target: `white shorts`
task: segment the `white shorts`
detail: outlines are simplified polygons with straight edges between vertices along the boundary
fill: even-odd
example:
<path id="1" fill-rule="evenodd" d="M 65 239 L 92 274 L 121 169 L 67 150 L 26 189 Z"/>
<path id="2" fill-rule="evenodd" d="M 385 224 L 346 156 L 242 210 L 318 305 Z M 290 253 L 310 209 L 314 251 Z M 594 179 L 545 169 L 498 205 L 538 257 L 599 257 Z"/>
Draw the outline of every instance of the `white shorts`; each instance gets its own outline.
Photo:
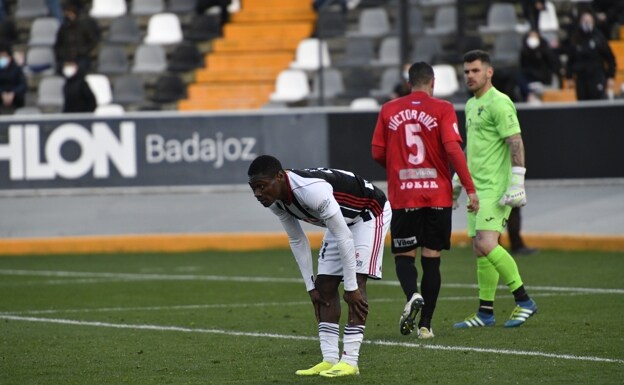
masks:
<path id="1" fill-rule="evenodd" d="M 386 202 L 382 215 L 367 221 L 359 221 L 348 227 L 353 235 L 356 254 L 356 273 L 366 275 L 371 278 L 376 279 L 382 279 L 382 267 L 384 248 L 386 235 L 390 226 L 392 213 L 389 202 Z M 325 231 L 323 243 L 319 252 L 318 265 L 318 275 L 342 276 L 342 260 L 341 260 L 335 237 L 329 231 Z"/>

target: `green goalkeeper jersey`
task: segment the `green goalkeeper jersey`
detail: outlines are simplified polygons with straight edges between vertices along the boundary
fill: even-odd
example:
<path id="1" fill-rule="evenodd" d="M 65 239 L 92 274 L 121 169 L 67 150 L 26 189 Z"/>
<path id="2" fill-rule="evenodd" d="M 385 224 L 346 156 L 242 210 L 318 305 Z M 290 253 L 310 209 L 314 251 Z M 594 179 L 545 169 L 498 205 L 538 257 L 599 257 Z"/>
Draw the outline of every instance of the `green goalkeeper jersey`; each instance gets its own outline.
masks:
<path id="1" fill-rule="evenodd" d="M 485 94 L 478 98 L 474 96 L 468 100 L 465 107 L 467 142 L 467 163 L 479 198 L 493 198 L 498 199 L 508 188 L 511 176 L 511 159 L 509 147 L 505 140 L 509 136 L 520 133 L 520 127 L 516 112 L 515 106 L 508 96 L 492 87 Z"/>

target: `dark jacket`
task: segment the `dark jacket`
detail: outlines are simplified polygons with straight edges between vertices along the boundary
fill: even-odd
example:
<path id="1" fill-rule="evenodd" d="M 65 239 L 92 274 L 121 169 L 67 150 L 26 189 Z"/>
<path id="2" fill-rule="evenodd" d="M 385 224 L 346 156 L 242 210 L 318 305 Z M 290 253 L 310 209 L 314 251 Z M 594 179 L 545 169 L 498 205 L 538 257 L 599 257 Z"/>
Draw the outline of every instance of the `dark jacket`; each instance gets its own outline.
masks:
<path id="1" fill-rule="evenodd" d="M 72 21 L 65 19 L 58 31 L 54 48 L 57 61 L 62 62 L 72 59 L 82 59 L 89 58 L 97 43 L 97 39 L 92 28 L 82 19 L 77 19 Z"/>
<path id="2" fill-rule="evenodd" d="M 520 63 L 521 71 L 527 81 L 532 82 L 536 81 L 547 85 L 552 83 L 552 74 L 559 76 L 561 68 L 561 64 L 559 58 L 550 47 L 545 39 L 540 38 L 540 45 L 534 49 L 530 48 L 526 43 L 526 38 L 520 53 Z"/>
<path id="3" fill-rule="evenodd" d="M 13 108 L 18 108 L 24 106 L 24 100 L 27 89 L 27 83 L 26 78 L 20 66 L 16 64 L 14 60 L 11 60 L 9 64 L 6 68 L 0 69 L 0 92 L 15 92 L 15 97 L 13 103 Z"/>
<path id="4" fill-rule="evenodd" d="M 570 41 L 570 45 L 568 48 L 568 58 L 566 72 L 566 76 L 571 79 L 573 76 L 582 77 L 597 77 L 615 78 L 616 65 L 615 58 L 606 38 L 598 29 L 594 28 L 591 32 L 587 33 L 580 30 L 577 31 Z"/>
<path id="5" fill-rule="evenodd" d="M 69 113 L 72 112 L 93 112 L 97 106 L 97 104 L 95 96 L 85 79 L 85 75 L 82 71 L 78 71 L 75 75 L 67 79 L 63 87 L 64 101 L 63 112 Z"/>

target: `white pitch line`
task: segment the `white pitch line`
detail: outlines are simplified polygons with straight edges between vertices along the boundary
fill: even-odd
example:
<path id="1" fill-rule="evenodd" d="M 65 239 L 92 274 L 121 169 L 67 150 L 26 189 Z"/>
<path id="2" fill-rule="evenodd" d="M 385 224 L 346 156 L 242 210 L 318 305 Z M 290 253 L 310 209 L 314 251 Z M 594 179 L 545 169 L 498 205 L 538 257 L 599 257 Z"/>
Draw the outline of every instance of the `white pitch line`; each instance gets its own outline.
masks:
<path id="1" fill-rule="evenodd" d="M 0 319 L 10 320 L 14 321 L 48 323 L 56 324 L 82 326 L 137 330 L 166 331 L 193 333 L 216 334 L 231 336 L 249 337 L 272 338 L 290 340 L 317 341 L 318 337 L 304 336 L 297 336 L 269 333 L 238 332 L 234 331 L 214 329 L 190 328 L 174 326 L 149 325 L 145 324 L 120 324 L 92 321 L 83 321 L 63 319 L 27 317 L 5 315 L 0 315 Z M 460 346 L 451 346 L 427 344 L 407 343 L 379 340 L 368 340 L 363 343 L 380 346 L 393 346 L 411 348 L 419 348 L 435 350 L 452 351 L 469 351 L 479 353 L 489 353 L 524 356 L 531 356 L 567 360 L 624 364 L 624 360 L 619 359 L 591 356 L 581 356 L 569 354 L 561 354 L 531 351 L 487 348 L 480 348 Z"/>
<path id="2" fill-rule="evenodd" d="M 200 281 L 243 282 L 247 283 L 251 282 L 264 283 L 302 283 L 301 278 L 236 276 L 198 275 L 127 273 L 91 272 L 55 271 L 35 270 L 0 269 L 0 275 L 15 276 L 34 276 L 93 279 L 106 279 L 128 281 L 136 280 L 140 281 L 149 280 L 167 280 Z M 614 288 L 593 288 L 571 287 L 541 286 L 526 286 L 531 290 L 563 292 L 572 293 L 570 292 L 605 294 L 624 294 L 624 289 Z M 447 283 L 442 286 L 449 288 L 476 289 L 478 288 L 476 284 Z M 395 280 L 381 280 L 379 281 L 371 281 L 371 284 L 376 285 L 398 286 L 399 282 Z M 506 288 L 502 284 L 499 288 Z"/>
<path id="3" fill-rule="evenodd" d="M 0 311 L 0 315 L 15 315 L 26 314 L 35 315 L 50 314 L 89 313 L 112 312 L 137 311 L 166 311 L 183 310 L 206 309 L 241 308 L 249 307 L 300 306 L 305 306 L 310 305 L 310 301 L 293 301 L 291 302 L 250 303 L 228 304 L 206 304 L 184 305 L 162 306 L 126 307 L 83 308 L 79 309 L 56 309 L 36 310 Z M 438 301 L 461 301 L 474 300 L 475 296 L 443 296 L 438 298 Z M 369 303 L 379 303 L 398 302 L 402 303 L 405 301 L 400 297 L 395 298 L 369 298 Z M 543 298 L 543 297 L 560 296 L 560 293 L 539 293 L 531 295 L 532 297 Z M 568 296 L 588 295 L 591 293 L 574 293 L 565 295 Z"/>

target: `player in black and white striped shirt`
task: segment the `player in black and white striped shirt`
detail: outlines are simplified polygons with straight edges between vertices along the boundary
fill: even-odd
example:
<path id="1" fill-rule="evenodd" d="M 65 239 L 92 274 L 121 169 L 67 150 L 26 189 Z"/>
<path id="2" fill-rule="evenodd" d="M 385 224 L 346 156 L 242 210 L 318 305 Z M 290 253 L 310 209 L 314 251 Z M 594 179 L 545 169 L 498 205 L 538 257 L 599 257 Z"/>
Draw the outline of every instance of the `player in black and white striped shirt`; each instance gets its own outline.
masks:
<path id="1" fill-rule="evenodd" d="M 384 242 L 391 218 L 390 204 L 381 190 L 361 177 L 347 171 L 326 168 L 295 170 L 283 169 L 279 160 L 269 155 L 261 155 L 253 161 L 248 169 L 249 183 L 257 200 L 277 215 L 288 235 L 291 249 L 297 262 L 314 307 L 317 320 L 323 361 L 309 369 L 296 371 L 297 375 L 319 375 L 327 377 L 359 375 L 358 358 L 368 311 L 366 284 L 368 277 L 381 280 L 381 272 Z M 299 221 L 326 228 L 318 259 L 318 272 L 315 280 L 310 243 Z M 343 354 L 340 358 L 339 342 L 340 299 L 338 287 L 344 279 L 344 297 L 349 309 L 349 315 L 343 338 Z"/>

